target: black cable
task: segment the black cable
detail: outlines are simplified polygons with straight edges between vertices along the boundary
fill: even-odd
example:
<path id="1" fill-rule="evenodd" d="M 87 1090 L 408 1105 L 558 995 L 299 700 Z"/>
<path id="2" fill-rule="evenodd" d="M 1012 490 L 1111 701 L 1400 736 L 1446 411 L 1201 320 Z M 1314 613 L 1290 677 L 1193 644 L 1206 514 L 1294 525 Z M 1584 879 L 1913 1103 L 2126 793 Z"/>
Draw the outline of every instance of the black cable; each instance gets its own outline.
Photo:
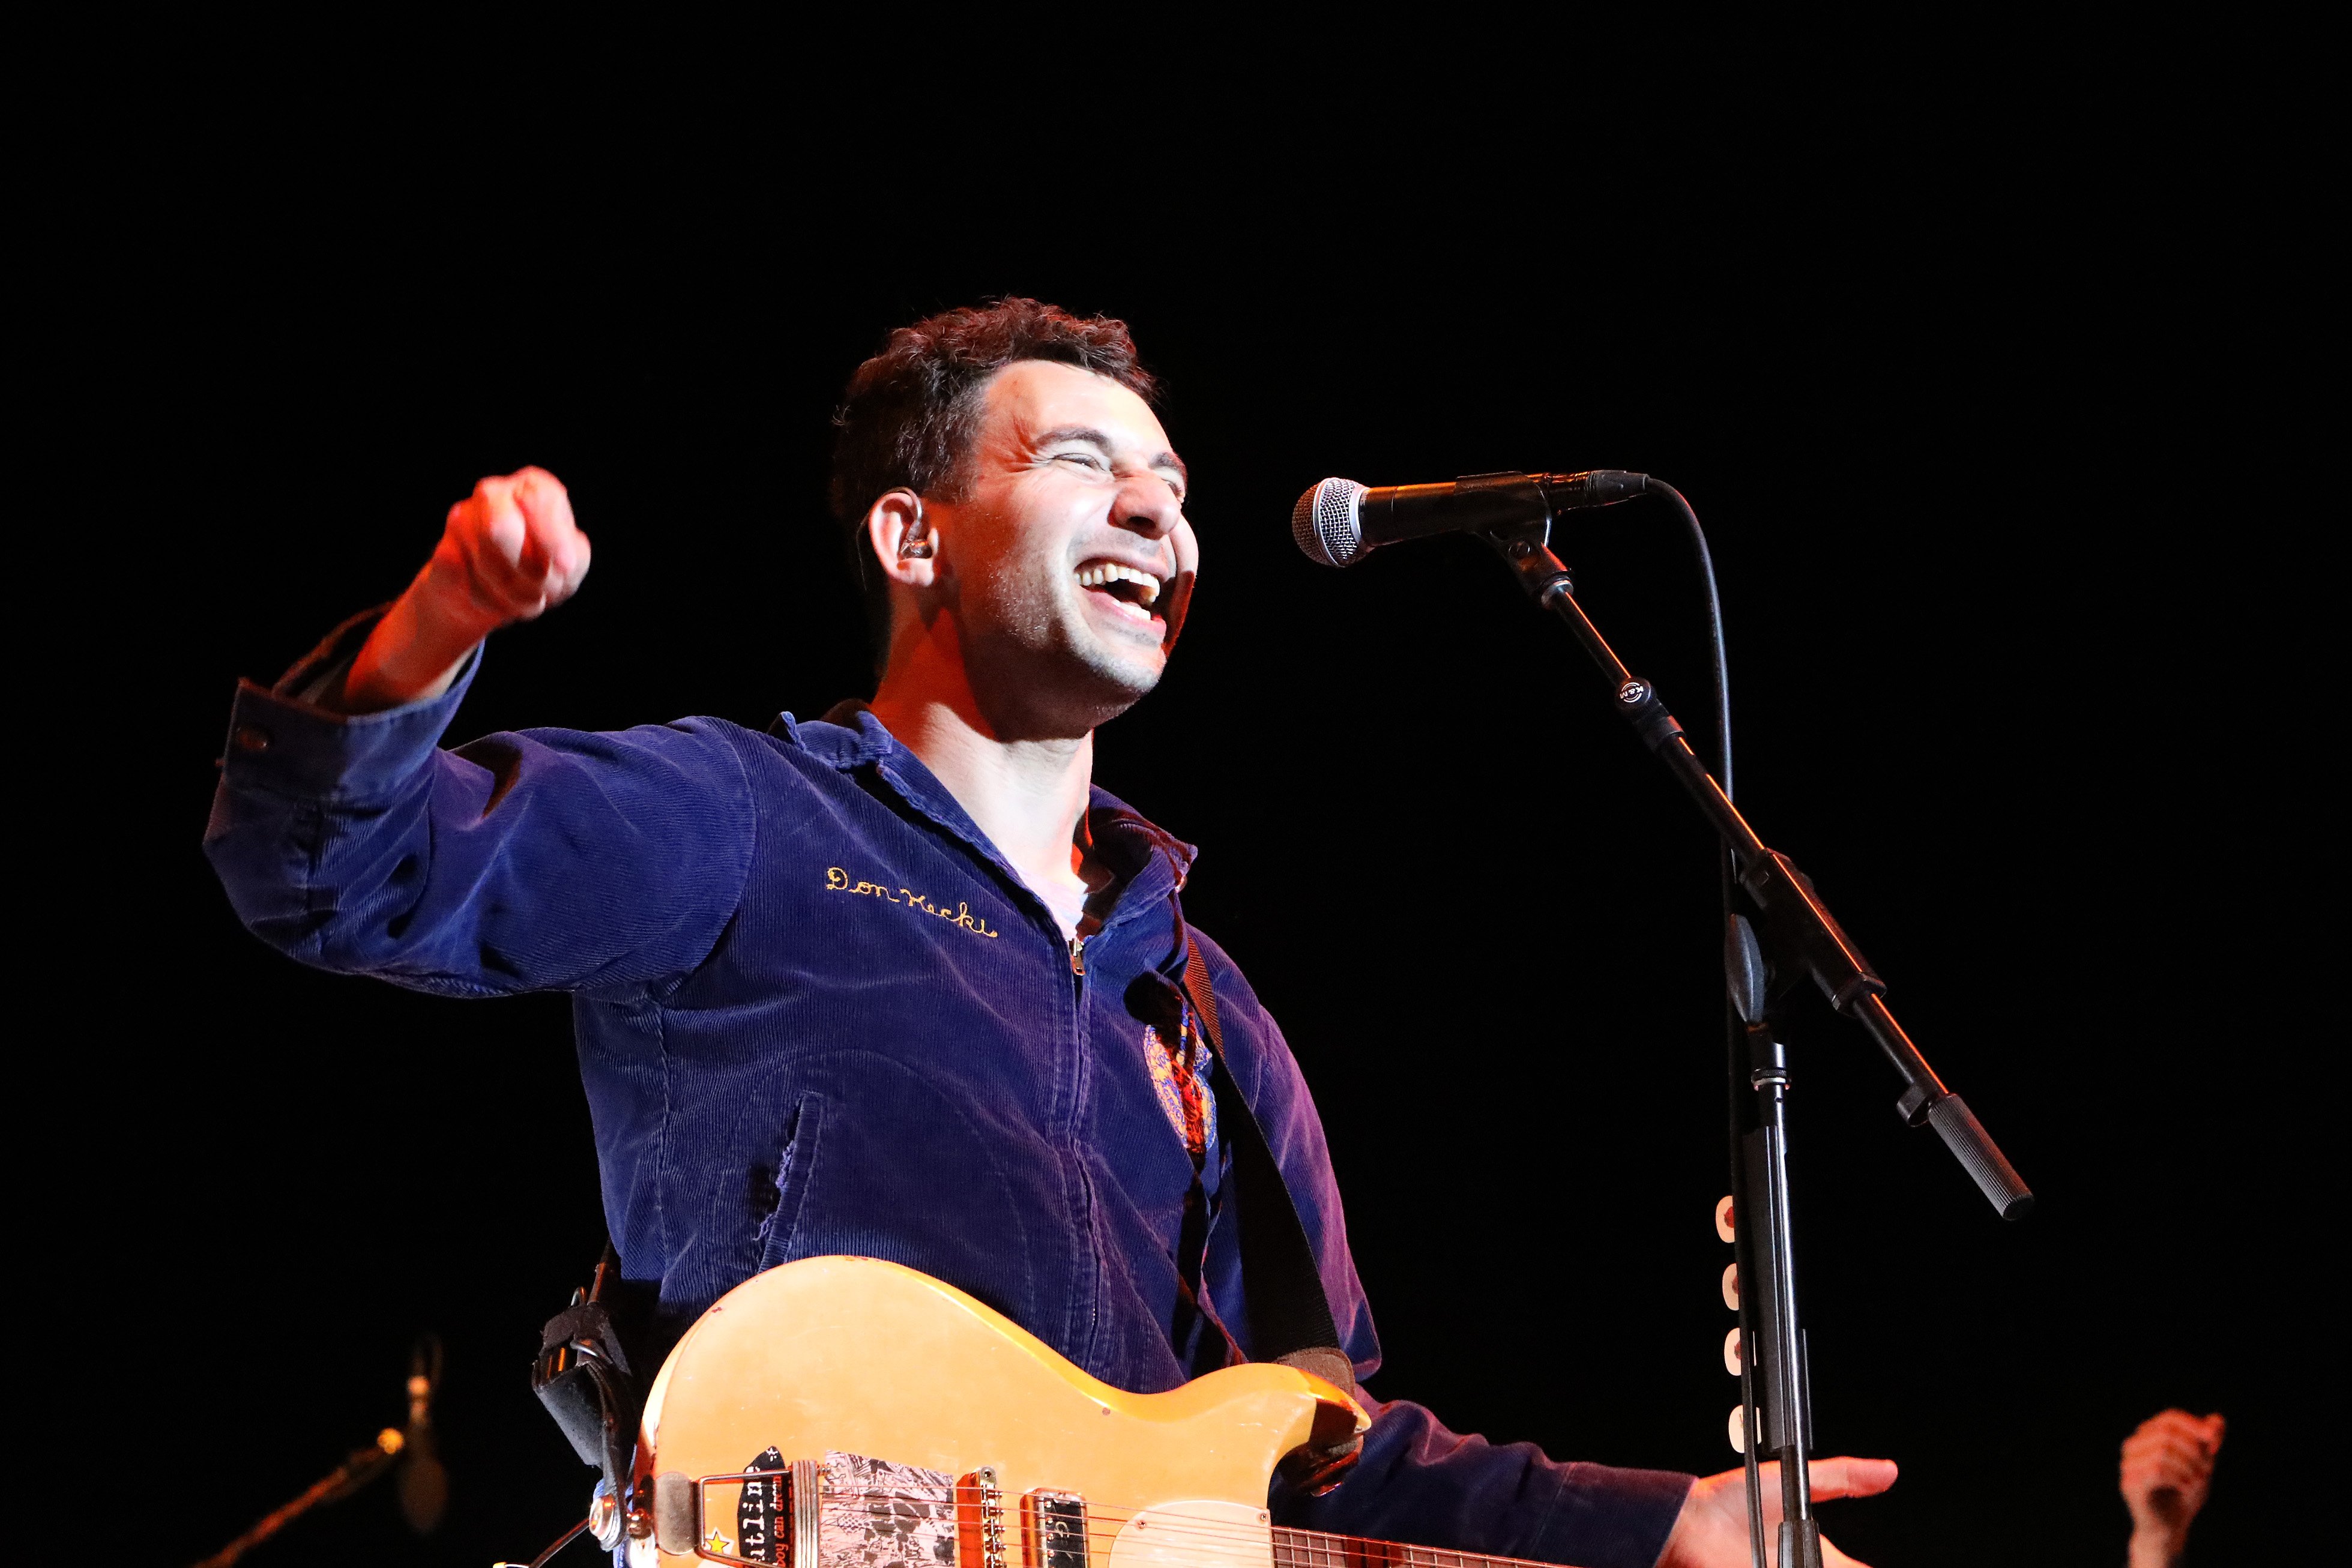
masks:
<path id="1" fill-rule="evenodd" d="M 1676 488 L 1653 478 L 1646 488 L 1669 499 L 1682 517 L 1696 557 L 1706 601 L 1710 658 L 1710 679 L 1715 734 L 1715 773 L 1727 801 L 1734 795 L 1733 752 L 1728 706 L 1727 669 L 1718 588 L 1709 549 L 1695 510 Z M 1747 1486 L 1751 1559 L 1756 1568 L 1765 1568 L 1767 1558 L 1762 1521 L 1759 1462 L 1757 1448 L 1761 1434 L 1748 1355 L 1750 1338 L 1747 1292 L 1743 1279 L 1737 1319 L 1741 1350 L 1741 1403 L 1746 1436 L 1741 1458 Z M 1738 1191 L 1746 1039 L 1744 1025 L 1727 995 L 1725 1010 L 1731 1164 L 1735 1192 Z M 1719 891 L 1726 927 L 1736 912 L 1734 868 L 1727 849 L 1718 858 Z"/>
<path id="2" fill-rule="evenodd" d="M 552 1558 L 561 1550 L 587 1531 L 588 1521 L 584 1519 L 579 1524 L 572 1527 L 536 1558 L 533 1563 L 533 1568 L 540 1568 Z"/>
<path id="3" fill-rule="evenodd" d="M 1710 673 L 1715 735 L 1715 774 L 1727 800 L 1734 796 L 1732 745 L 1728 706 L 1727 661 L 1719 595 L 1709 548 L 1694 510 L 1676 488 L 1654 478 L 1648 479 L 1646 491 L 1664 496 L 1676 508 L 1685 525 L 1697 563 L 1705 595 L 1711 659 Z"/>
<path id="4" fill-rule="evenodd" d="M 492 1568 L 541 1568 L 571 1543 L 588 1531 L 589 1521 L 584 1519 L 571 1528 L 530 1561 L 528 1565 L 501 1562 Z"/>

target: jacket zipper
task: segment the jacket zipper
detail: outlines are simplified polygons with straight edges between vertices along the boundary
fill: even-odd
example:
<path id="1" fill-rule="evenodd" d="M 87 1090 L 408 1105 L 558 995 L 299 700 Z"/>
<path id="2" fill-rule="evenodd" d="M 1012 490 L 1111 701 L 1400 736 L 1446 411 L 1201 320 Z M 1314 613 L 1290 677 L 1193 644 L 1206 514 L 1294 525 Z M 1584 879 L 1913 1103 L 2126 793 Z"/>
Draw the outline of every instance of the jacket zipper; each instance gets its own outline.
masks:
<path id="1" fill-rule="evenodd" d="M 1075 1343 L 1087 1348 L 1082 1364 L 1090 1359 L 1097 1325 L 1103 1275 L 1102 1244 L 1095 1221 L 1095 1202 L 1092 1182 L 1077 1149 L 1076 1129 L 1083 1124 L 1084 1080 L 1087 1075 L 1088 982 L 1084 953 L 1089 936 L 1079 935 L 1065 938 L 1072 970 L 1072 1042 L 1070 1124 L 1074 1131 L 1068 1153 L 1069 1173 L 1076 1184 L 1077 1209 L 1073 1217 L 1091 1274 L 1084 1285 L 1070 1300 L 1068 1323 Z"/>

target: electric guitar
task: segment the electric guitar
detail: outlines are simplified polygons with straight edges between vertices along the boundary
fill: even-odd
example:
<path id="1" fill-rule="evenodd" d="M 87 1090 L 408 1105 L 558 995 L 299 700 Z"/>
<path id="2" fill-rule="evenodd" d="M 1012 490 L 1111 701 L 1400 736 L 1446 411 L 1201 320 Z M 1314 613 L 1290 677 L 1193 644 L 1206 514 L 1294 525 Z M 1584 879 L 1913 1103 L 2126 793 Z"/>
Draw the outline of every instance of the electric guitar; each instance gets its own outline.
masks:
<path id="1" fill-rule="evenodd" d="M 680 1341 L 647 1393 L 626 1511 L 603 1495 L 599 1536 L 620 1542 L 628 1568 L 687 1568 L 698 1563 L 793 1568 L 1507 1568 L 1513 1560 L 1276 1528 L 1265 1508 L 1269 1481 L 1287 1456 L 1328 1452 L 1370 1425 L 1349 1395 L 1315 1375 L 1274 1363 L 1228 1367 L 1167 1393 L 1139 1396 L 1102 1384 L 979 1300 L 925 1275 L 882 1260 L 835 1257 L 806 1259 L 758 1275 L 717 1302 Z"/>

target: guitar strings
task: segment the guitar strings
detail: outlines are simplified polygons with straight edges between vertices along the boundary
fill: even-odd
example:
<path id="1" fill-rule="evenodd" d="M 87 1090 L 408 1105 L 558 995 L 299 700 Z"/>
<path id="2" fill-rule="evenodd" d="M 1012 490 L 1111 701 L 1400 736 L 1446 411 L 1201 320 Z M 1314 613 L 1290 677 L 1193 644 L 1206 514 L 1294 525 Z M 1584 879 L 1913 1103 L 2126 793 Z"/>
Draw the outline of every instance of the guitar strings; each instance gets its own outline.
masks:
<path id="1" fill-rule="evenodd" d="M 1261 1542 L 1268 1531 L 1280 1534 L 1313 1534 L 1323 1540 L 1338 1541 L 1357 1539 L 1325 1535 L 1321 1532 L 1296 1531 L 1268 1524 L 1252 1525 L 1235 1521 L 1208 1521 L 1175 1516 L 1149 1521 L 1172 1533 L 1206 1537 L 1239 1543 Z M 1136 1517 L 1153 1513 L 1150 1508 L 1126 1510 L 1089 1507 L 1082 1516 L 1089 1543 L 1113 1541 Z M 902 1492 L 879 1491 L 848 1492 L 828 1489 L 824 1496 L 827 1501 L 912 1502 L 919 1500 Z M 955 1488 L 960 1502 L 968 1506 L 975 1489 L 962 1485 Z M 1369 1546 L 1384 1546 L 1390 1543 L 1366 1542 Z M 1413 1548 L 1418 1551 L 1440 1550 L 1432 1548 Z"/>
<path id="2" fill-rule="evenodd" d="M 1335 1565 L 1347 1563 L 1389 1568 L 1466 1568 L 1472 1563 L 1496 1568 L 1548 1568 L 1530 1560 L 1286 1527 L 1194 1519 L 1180 1515 L 1150 1520 L 1170 1535 L 1255 1548 L 1271 1537 L 1276 1557 L 1288 1556 L 1295 1566 L 1302 1554 L 1311 1558 L 1329 1555 Z M 1089 1547 L 1113 1542 L 1136 1518 L 1156 1512 L 1150 1508 L 1126 1510 L 1089 1507 L 1082 1516 Z M 827 1490 L 827 1500 L 882 1502 L 915 1501 L 905 1493 L 882 1491 L 848 1492 Z M 953 1491 L 966 1502 L 976 1489 L 960 1484 Z"/>
<path id="3" fill-rule="evenodd" d="M 1167 1532 L 1160 1538 L 1190 1537 L 1192 1543 L 1256 1550 L 1270 1535 L 1276 1568 L 1550 1568 L 1533 1560 L 1265 1524 L 1258 1525 L 1174 1516 L 1160 1518 L 1152 1508 L 1123 1509 L 1089 1507 L 1082 1516 L 1090 1557 L 1097 1547 L 1108 1550 L 1138 1517 L 1150 1516 L 1146 1522 Z M 907 1493 L 881 1491 L 845 1492 L 828 1489 L 824 1496 L 830 1501 L 915 1502 Z M 978 1489 L 961 1484 L 953 1488 L 960 1507 L 970 1503 Z"/>
<path id="4" fill-rule="evenodd" d="M 1339 1546 L 1355 1547 L 1359 1558 L 1379 1553 L 1429 1553 L 1498 1565 L 1526 1564 L 1528 1568 L 1549 1568 L 1544 1564 L 1529 1560 L 1312 1531 L 1291 1527 L 1195 1519 L 1179 1515 L 1151 1521 L 1174 1533 L 1213 1536 L 1234 1541 L 1260 1541 L 1269 1532 L 1277 1537 L 1276 1547 L 1325 1552 Z M 1139 1517 L 1155 1514 L 1153 1508 L 1125 1509 L 1090 1506 L 1082 1516 L 1088 1538 L 1110 1539 Z M 829 1490 L 824 1494 L 828 1500 L 913 1501 L 906 1493 L 883 1491 L 846 1492 Z M 976 1489 L 961 1485 L 954 1489 L 961 1500 L 968 1500 Z"/>

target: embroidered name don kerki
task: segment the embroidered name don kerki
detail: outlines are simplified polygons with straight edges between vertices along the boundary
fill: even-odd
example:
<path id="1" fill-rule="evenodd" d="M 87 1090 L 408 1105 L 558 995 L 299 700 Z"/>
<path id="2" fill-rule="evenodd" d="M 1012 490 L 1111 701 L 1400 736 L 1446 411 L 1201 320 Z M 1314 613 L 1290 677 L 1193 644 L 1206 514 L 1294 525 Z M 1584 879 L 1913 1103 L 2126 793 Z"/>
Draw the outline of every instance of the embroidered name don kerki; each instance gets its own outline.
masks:
<path id="1" fill-rule="evenodd" d="M 993 940 L 1001 933 L 987 927 L 983 919 L 971 913 L 966 902 L 959 900 L 952 910 L 906 887 L 894 888 L 866 880 L 853 880 L 841 867 L 827 868 L 824 881 L 828 890 L 877 898 L 889 904 L 904 906 L 942 920 L 960 928 Z"/>

